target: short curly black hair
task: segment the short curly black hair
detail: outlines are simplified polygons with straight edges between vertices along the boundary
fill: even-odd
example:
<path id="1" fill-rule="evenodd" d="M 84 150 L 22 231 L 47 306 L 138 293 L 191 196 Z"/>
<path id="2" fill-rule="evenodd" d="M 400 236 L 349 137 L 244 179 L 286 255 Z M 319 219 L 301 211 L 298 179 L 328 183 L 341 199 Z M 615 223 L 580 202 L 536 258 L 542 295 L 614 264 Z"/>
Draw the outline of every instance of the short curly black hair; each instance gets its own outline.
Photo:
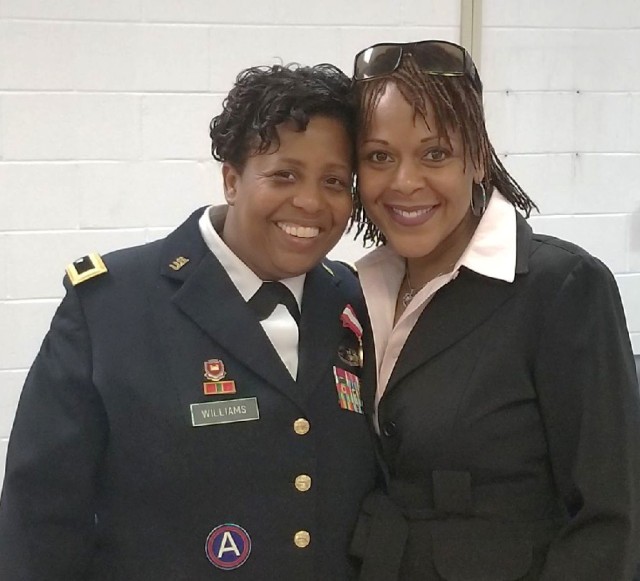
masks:
<path id="1" fill-rule="evenodd" d="M 351 140 L 355 144 L 355 103 L 351 90 L 351 81 L 341 70 L 331 64 L 321 64 L 314 66 L 302 66 L 296 63 L 285 65 L 251 67 L 240 72 L 233 87 L 223 102 L 223 111 L 211 120 L 210 135 L 212 142 L 212 154 L 215 160 L 230 163 L 241 171 L 249 156 L 266 152 L 273 146 L 279 146 L 277 128 L 280 124 L 290 121 L 294 123 L 298 131 L 304 131 L 312 116 L 320 115 L 336 119 L 343 123 Z"/>

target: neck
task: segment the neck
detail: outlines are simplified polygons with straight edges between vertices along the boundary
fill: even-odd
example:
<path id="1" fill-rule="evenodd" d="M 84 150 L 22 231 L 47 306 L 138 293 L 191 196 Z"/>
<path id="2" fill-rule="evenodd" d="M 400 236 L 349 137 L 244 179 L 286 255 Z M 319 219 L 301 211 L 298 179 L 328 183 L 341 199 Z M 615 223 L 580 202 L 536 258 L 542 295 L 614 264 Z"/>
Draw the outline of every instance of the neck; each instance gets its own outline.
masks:
<path id="1" fill-rule="evenodd" d="M 453 232 L 426 256 L 406 259 L 407 282 L 410 282 L 411 289 L 419 289 L 435 277 L 450 272 L 465 251 L 472 237 L 479 222 L 479 218 L 475 217 L 469 212 Z"/>

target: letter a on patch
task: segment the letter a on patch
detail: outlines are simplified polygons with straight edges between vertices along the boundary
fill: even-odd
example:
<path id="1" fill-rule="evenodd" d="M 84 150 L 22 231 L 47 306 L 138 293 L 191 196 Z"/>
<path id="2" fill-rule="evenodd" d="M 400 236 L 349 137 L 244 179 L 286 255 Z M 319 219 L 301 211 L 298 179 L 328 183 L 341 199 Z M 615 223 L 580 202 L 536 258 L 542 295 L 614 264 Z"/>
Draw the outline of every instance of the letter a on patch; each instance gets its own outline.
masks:
<path id="1" fill-rule="evenodd" d="M 215 528 L 209 533 L 205 546 L 206 554 L 208 559 L 215 567 L 225 570 L 230 570 L 238 568 L 245 563 L 249 556 L 251 549 L 251 540 L 246 530 L 238 525 L 230 523 L 226 523 Z"/>

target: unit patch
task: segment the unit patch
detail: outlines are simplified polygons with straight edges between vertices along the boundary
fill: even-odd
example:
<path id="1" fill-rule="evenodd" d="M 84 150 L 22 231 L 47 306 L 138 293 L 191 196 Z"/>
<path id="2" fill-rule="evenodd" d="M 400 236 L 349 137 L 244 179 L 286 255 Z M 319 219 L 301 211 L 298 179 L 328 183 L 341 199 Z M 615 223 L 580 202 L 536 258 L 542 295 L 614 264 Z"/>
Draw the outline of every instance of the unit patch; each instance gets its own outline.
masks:
<path id="1" fill-rule="evenodd" d="M 251 540 L 246 530 L 238 525 L 230 523 L 225 523 L 214 528 L 208 535 L 205 545 L 205 550 L 208 560 L 216 567 L 223 570 L 230 570 L 235 569 L 243 565 L 247 560 L 251 551 Z"/>

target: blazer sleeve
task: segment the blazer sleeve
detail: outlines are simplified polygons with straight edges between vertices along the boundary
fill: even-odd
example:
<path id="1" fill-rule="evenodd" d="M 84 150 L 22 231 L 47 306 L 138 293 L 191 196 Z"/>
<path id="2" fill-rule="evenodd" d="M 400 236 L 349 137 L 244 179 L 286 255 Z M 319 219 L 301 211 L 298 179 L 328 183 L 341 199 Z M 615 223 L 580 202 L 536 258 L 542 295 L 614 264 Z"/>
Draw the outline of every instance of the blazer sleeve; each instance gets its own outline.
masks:
<path id="1" fill-rule="evenodd" d="M 53 319 L 52 324 L 26 380 L 19 403 L 9 443 L 6 472 L 0 503 L 0 579 L 19 581 L 73 581 L 85 579 L 87 565 L 92 555 L 95 539 L 95 514 L 94 499 L 98 466 L 105 446 L 107 431 L 105 413 L 99 397 L 92 384 L 91 347 L 89 334 L 75 290 L 70 287 Z"/>
<path id="2" fill-rule="evenodd" d="M 640 406 L 637 380 L 623 308 L 615 280 L 607 268 L 595 258 L 586 256 L 570 271 L 548 310 L 535 363 L 535 381 L 547 437 L 552 469 L 558 491 L 569 518 L 568 523 L 551 544 L 542 579 L 546 581 L 601 581 L 605 579 L 620 581 L 631 579 L 640 546 Z"/>

